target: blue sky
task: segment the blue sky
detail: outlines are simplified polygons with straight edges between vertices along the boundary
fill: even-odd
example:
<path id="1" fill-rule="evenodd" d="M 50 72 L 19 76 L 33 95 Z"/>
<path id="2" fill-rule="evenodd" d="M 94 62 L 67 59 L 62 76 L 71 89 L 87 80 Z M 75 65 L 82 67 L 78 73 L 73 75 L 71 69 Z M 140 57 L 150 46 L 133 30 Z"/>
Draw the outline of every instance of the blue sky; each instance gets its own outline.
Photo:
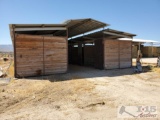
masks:
<path id="1" fill-rule="evenodd" d="M 115 29 L 136 34 L 139 35 L 135 38 L 154 40 L 160 41 L 160 0 L 0 0 L 0 44 L 12 44 L 10 36 L 9 28 L 8 24 L 15 23 L 31 23 L 40 24 L 44 23 L 45 24 L 50 23 L 52 24 L 57 23 L 61 23 L 65 20 L 68 19 L 91 18 L 105 22 L 110 24 L 109 28 Z"/>

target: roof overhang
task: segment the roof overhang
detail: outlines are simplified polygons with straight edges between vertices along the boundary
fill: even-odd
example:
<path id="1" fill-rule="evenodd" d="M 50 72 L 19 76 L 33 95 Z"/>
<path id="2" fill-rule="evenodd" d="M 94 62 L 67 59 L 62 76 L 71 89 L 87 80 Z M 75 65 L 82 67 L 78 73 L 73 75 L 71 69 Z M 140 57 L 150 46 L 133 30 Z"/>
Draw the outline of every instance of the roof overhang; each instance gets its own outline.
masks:
<path id="1" fill-rule="evenodd" d="M 152 40 L 139 39 L 135 39 L 125 38 L 121 38 L 118 40 L 131 40 L 133 44 L 133 45 L 146 44 L 152 44 L 152 45 L 156 44 L 160 44 L 160 42 Z"/>
<path id="2" fill-rule="evenodd" d="M 69 38 L 72 37 L 82 34 L 86 33 L 87 32 L 93 31 L 94 30 L 105 27 L 105 26 L 109 26 L 110 25 L 105 23 L 89 18 L 87 19 L 73 19 L 65 21 L 63 24 L 67 24 L 66 25 L 68 29 L 68 36 Z"/>
<path id="3" fill-rule="evenodd" d="M 124 38 L 124 37 L 128 39 L 128 41 L 132 41 L 133 36 L 137 36 L 134 34 L 133 34 L 121 31 L 110 29 L 107 29 L 103 30 L 92 33 L 82 36 L 72 39 L 70 40 L 73 41 L 82 41 L 87 42 L 85 41 L 89 42 L 87 41 L 93 41 L 97 39 L 104 38 L 102 37 L 109 38 L 119 40 L 118 38 Z"/>
<path id="4" fill-rule="evenodd" d="M 54 36 L 52 35 L 61 36 L 66 35 L 66 32 L 65 32 L 67 29 L 66 24 L 11 24 L 9 25 L 10 29 L 10 32 L 12 40 L 12 42 L 14 38 L 13 37 L 13 36 L 15 33 L 22 34 L 39 35 L 50 35 Z"/>
<path id="5" fill-rule="evenodd" d="M 108 29 L 110 28 L 107 29 L 102 32 L 107 35 L 111 35 L 112 37 L 117 39 L 118 38 L 132 38 L 137 35 L 135 34 L 134 34 L 126 32 L 116 30 L 112 29 Z"/>

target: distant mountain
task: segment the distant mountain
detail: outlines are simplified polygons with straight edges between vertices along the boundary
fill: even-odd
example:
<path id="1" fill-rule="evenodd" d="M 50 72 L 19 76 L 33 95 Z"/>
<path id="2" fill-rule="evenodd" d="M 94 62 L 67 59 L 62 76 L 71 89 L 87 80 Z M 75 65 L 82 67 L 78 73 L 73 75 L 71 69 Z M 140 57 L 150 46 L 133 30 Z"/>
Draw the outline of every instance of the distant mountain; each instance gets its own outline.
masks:
<path id="1" fill-rule="evenodd" d="M 13 46 L 11 45 L 0 45 L 0 52 L 13 52 Z"/>

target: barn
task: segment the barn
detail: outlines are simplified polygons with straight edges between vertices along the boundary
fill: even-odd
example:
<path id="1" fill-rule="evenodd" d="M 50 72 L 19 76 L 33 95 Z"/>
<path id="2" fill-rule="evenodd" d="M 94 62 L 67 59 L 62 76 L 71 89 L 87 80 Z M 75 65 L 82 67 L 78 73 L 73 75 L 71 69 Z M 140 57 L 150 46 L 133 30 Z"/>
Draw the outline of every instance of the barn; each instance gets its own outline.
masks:
<path id="1" fill-rule="evenodd" d="M 121 41 L 117 38 L 125 38 L 123 37 L 131 38 L 136 35 L 120 31 L 109 29 L 103 29 L 110 24 L 108 24 L 89 18 L 85 19 L 74 19 L 68 20 L 60 24 L 10 24 L 10 32 L 14 48 L 14 68 L 15 77 L 23 77 L 34 76 L 47 75 L 61 73 L 66 73 L 68 70 L 68 65 L 71 64 L 90 66 L 100 69 L 107 69 L 122 68 L 131 67 L 131 41 Z M 102 29 L 104 30 L 94 32 L 93 31 L 98 29 Z"/>

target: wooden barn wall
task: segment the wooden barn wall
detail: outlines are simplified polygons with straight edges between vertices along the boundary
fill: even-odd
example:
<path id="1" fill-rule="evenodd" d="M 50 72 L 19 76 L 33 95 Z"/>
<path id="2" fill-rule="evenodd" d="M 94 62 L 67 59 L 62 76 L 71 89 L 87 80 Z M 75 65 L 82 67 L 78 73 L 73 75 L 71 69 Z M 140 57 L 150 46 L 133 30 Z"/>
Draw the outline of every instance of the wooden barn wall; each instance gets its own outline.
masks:
<path id="1" fill-rule="evenodd" d="M 160 56 L 160 47 L 157 47 L 157 55 Z"/>
<path id="2" fill-rule="evenodd" d="M 132 46 L 132 58 L 137 58 L 138 46 Z"/>
<path id="3" fill-rule="evenodd" d="M 104 41 L 104 68 L 107 69 L 114 69 L 119 68 L 119 41 L 116 40 L 106 39 Z"/>
<path id="4" fill-rule="evenodd" d="M 158 51 L 157 47 L 152 47 L 154 48 L 150 47 L 143 47 L 142 49 L 142 53 L 143 57 L 157 57 L 158 55 Z M 152 50 L 153 48 L 153 52 L 152 54 Z"/>
<path id="5" fill-rule="evenodd" d="M 41 36 L 25 35 L 17 34 L 15 37 L 15 54 L 16 59 L 15 64 L 16 70 L 15 77 L 21 77 L 34 76 L 51 74 L 58 73 L 62 73 L 67 71 L 67 42 L 66 38 L 60 37 L 45 37 Z"/>
<path id="6" fill-rule="evenodd" d="M 84 65 L 87 66 L 94 66 L 95 58 L 94 46 L 89 45 L 85 45 L 84 48 Z"/>
<path id="7" fill-rule="evenodd" d="M 63 73 L 67 71 L 68 58 L 67 47 L 68 47 L 66 38 L 64 37 L 44 37 L 44 58 L 45 70 L 45 74 L 52 74 L 59 73 Z"/>
<path id="8" fill-rule="evenodd" d="M 22 35 L 21 35 L 16 35 L 15 43 L 16 51 L 16 62 L 15 60 L 16 68 L 16 77 L 24 77 L 29 76 L 42 75 L 44 74 L 43 63 L 43 37 L 41 36 Z"/>
<path id="9" fill-rule="evenodd" d="M 132 47 L 132 42 L 130 41 L 119 41 L 120 46 L 119 50 L 120 49 L 119 53 L 120 51 L 120 68 L 127 68 L 132 66 L 132 55 L 131 57 L 132 53 L 132 49 L 131 51 Z"/>
<path id="10" fill-rule="evenodd" d="M 109 69 L 124 68 L 131 67 L 132 61 L 132 57 L 131 59 L 132 52 L 131 47 L 132 49 L 132 45 L 131 41 L 121 41 L 109 39 L 104 39 L 104 67 L 105 69 Z"/>

